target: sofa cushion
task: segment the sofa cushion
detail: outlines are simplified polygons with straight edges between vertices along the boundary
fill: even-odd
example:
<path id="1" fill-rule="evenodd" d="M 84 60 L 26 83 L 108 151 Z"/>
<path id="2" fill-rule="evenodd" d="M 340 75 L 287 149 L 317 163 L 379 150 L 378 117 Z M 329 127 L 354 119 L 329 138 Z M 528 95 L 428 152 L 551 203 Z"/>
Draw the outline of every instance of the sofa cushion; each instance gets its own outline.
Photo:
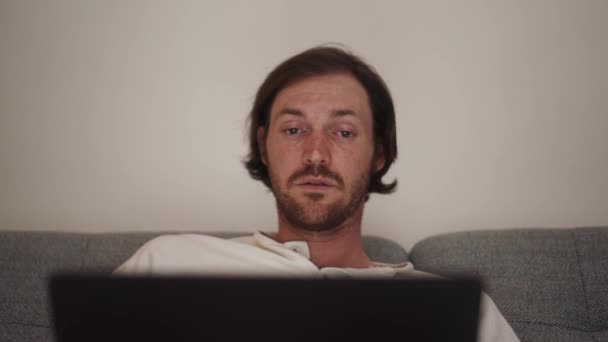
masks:
<path id="1" fill-rule="evenodd" d="M 50 324 L 47 291 L 48 276 L 53 272 L 64 270 L 105 272 L 110 273 L 135 252 L 143 243 L 163 233 L 114 233 L 92 234 L 47 232 L 0 232 L 0 341 L 45 341 L 48 337 Z M 364 247 L 373 260 L 392 263 L 407 261 L 407 255 L 404 249 L 395 242 L 378 237 L 366 236 L 363 241 Z M 211 233 L 210 235 L 225 238 L 240 236 L 245 233 Z"/>
<path id="2" fill-rule="evenodd" d="M 446 234 L 427 238 L 414 245 L 409 257 L 417 269 L 446 276 L 473 275 L 481 278 L 485 289 L 522 340 L 539 341 L 596 341 L 605 340 L 608 330 L 608 233 L 607 226 L 575 229 L 521 229 L 494 231 L 474 231 Z"/>

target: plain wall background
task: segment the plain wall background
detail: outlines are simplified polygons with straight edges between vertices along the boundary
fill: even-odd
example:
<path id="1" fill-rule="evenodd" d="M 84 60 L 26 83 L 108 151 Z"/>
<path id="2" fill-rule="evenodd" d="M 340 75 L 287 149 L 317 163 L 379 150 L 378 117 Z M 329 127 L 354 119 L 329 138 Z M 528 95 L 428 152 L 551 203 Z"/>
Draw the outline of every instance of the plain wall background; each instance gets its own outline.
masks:
<path id="1" fill-rule="evenodd" d="M 386 179 L 398 178 L 399 191 L 389 196 L 373 195 L 366 208 L 363 232 L 392 238 L 408 247 L 425 236 L 448 231 L 521 227 L 560 227 L 608 224 L 608 1 L 535 0 L 501 1 L 36 1 L 0 0 L 0 230 L 139 231 L 172 230 L 229 231 L 276 230 L 274 198 L 261 184 L 250 179 L 240 161 L 246 153 L 245 120 L 258 85 L 276 64 L 301 50 L 326 42 L 341 42 L 375 66 L 391 88 L 397 108 L 399 158 Z"/>

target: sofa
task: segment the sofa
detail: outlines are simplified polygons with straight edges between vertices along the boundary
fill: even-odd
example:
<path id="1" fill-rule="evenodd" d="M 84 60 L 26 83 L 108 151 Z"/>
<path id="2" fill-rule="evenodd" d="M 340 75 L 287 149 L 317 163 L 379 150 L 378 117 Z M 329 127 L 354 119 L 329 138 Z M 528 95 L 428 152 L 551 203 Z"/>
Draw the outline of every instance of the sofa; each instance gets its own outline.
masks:
<path id="1" fill-rule="evenodd" d="M 447 277 L 474 275 L 482 280 L 485 292 L 489 294 L 522 341 L 608 341 L 608 227 L 586 227 L 567 229 L 513 229 L 448 233 L 429 237 L 416 243 L 408 254 L 397 242 L 374 236 L 364 236 L 364 247 L 373 260 L 392 263 L 410 260 L 417 269 Z M 0 231 L 0 342 L 53 341 L 48 302 L 47 281 L 50 273 L 63 270 L 105 272 L 109 273 L 135 252 L 144 242 L 162 233 L 90 233 Z M 243 234 L 229 233 L 217 233 L 213 235 L 227 238 Z"/>

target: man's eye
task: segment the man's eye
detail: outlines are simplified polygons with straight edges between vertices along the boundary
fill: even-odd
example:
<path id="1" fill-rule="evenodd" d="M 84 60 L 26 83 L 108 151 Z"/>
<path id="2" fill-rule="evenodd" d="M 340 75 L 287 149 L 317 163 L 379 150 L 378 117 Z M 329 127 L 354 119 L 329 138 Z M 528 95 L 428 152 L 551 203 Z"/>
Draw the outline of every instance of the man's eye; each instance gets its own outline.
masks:
<path id="1" fill-rule="evenodd" d="M 289 128 L 284 131 L 284 132 L 288 134 L 289 135 L 295 135 L 301 133 L 301 130 L 298 128 Z"/>
<path id="2" fill-rule="evenodd" d="M 351 131 L 347 131 L 343 130 L 338 132 L 338 135 L 343 138 L 350 138 L 354 135 L 353 134 Z"/>

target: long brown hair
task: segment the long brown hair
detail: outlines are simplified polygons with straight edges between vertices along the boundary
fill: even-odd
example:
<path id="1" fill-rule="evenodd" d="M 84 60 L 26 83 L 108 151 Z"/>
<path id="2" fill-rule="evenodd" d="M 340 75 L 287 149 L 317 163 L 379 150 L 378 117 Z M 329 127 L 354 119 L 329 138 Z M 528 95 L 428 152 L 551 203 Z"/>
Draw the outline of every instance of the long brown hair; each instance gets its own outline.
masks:
<path id="1" fill-rule="evenodd" d="M 382 182 L 382 178 L 387 172 L 397 156 L 396 132 L 394 106 L 390 93 L 385 83 L 372 67 L 365 63 L 362 59 L 343 49 L 333 46 L 321 46 L 306 50 L 290 58 L 279 65 L 270 73 L 258 89 L 254 103 L 248 119 L 250 149 L 244 163 L 251 177 L 264 183 L 267 187 L 271 187 L 268 171 L 263 162 L 257 138 L 257 133 L 259 126 L 268 129 L 271 108 L 277 94 L 288 85 L 308 77 L 336 73 L 348 73 L 358 80 L 367 92 L 373 117 L 373 126 L 375 149 L 376 153 L 382 153 L 385 159 L 384 167 L 371 175 L 368 193 L 374 192 L 385 194 L 393 192 L 396 188 L 397 180 L 387 184 Z"/>

